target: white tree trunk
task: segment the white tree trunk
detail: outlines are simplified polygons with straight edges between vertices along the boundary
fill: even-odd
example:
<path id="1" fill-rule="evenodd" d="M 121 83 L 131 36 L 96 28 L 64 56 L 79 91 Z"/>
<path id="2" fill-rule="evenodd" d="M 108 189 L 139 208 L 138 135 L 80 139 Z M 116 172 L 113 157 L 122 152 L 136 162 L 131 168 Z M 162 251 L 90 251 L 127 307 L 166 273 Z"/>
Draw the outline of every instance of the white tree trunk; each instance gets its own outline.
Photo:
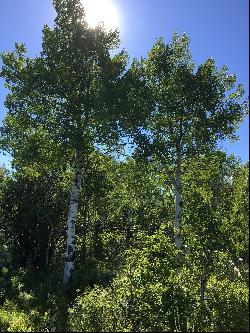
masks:
<path id="1" fill-rule="evenodd" d="M 63 284 L 66 285 L 71 277 L 74 270 L 75 244 L 75 225 L 77 217 L 78 209 L 78 200 L 81 183 L 82 175 L 82 165 L 81 160 L 79 154 L 76 154 L 76 168 L 74 178 L 72 185 L 69 210 L 67 224 L 67 246 L 64 271 Z"/>

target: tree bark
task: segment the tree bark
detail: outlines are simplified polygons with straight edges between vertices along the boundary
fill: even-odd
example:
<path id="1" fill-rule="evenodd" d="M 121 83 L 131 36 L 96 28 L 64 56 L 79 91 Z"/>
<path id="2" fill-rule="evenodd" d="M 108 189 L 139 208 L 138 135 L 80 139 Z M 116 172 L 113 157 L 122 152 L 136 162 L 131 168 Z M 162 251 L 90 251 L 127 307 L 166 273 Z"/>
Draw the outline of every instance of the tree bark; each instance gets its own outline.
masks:
<path id="1" fill-rule="evenodd" d="M 65 287 L 68 283 L 74 270 L 75 246 L 75 225 L 77 217 L 78 209 L 78 201 L 80 188 L 81 184 L 82 174 L 82 170 L 83 168 L 79 152 L 76 152 L 76 168 L 74 178 L 71 189 L 70 203 L 67 224 L 67 247 L 65 261 L 63 281 Z"/>

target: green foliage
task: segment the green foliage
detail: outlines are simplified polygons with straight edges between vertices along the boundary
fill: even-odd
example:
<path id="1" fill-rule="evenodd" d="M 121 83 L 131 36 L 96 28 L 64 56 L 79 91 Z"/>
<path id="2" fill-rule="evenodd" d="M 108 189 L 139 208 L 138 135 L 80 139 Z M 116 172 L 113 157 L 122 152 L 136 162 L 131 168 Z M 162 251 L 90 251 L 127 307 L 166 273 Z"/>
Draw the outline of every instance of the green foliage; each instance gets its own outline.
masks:
<path id="1" fill-rule="evenodd" d="M 70 311 L 70 329 L 78 331 L 150 331 L 155 330 L 160 331 L 164 331 L 181 327 L 186 327 L 187 323 L 187 316 L 191 316 L 195 299 L 195 295 L 194 290 L 191 286 L 193 281 L 189 274 L 188 281 L 184 282 L 188 272 L 186 270 L 181 277 L 176 277 L 174 266 L 174 254 L 175 250 L 168 237 L 161 231 L 153 236 L 147 237 L 144 236 L 139 242 L 141 247 L 127 251 L 125 265 L 110 285 L 110 286 L 104 289 L 97 286 L 93 290 L 85 292 L 84 296 L 78 297 L 76 303 Z"/>
<path id="2" fill-rule="evenodd" d="M 127 58 L 127 54 L 123 51 L 111 57 L 109 53 L 119 45 L 119 38 L 118 31 L 106 31 L 101 25 L 94 29 L 90 28 L 85 21 L 85 16 L 80 0 L 73 1 L 56 1 L 55 5 L 57 13 L 53 30 L 45 25 L 43 32 L 42 52 L 39 56 L 33 59 L 28 58 L 23 44 L 16 44 L 16 49 L 13 53 L 6 52 L 2 53 L 3 66 L 1 74 L 10 92 L 6 99 L 5 105 L 9 110 L 2 129 L 1 141 L 4 148 L 13 154 L 17 161 L 23 163 L 28 160 L 33 163 L 43 160 L 43 164 L 54 164 L 58 157 L 63 165 L 62 153 L 72 159 L 72 153 L 77 150 L 84 154 L 93 149 L 94 144 L 106 143 L 110 145 L 118 140 L 119 136 L 117 117 L 118 98 L 121 93 L 121 78 L 125 69 Z M 24 150 L 24 143 L 28 146 Z"/>
<path id="3" fill-rule="evenodd" d="M 34 332 L 55 331 L 55 322 L 53 316 L 48 312 L 42 312 L 37 309 L 33 306 L 32 308 L 27 307 L 23 308 L 24 307 L 19 307 L 14 303 L 7 300 L 1 308 L 0 306 L 0 330 L 8 332 Z M 26 294 L 21 297 L 26 298 L 26 302 L 32 295 Z"/>
<path id="4" fill-rule="evenodd" d="M 113 54 L 119 44 L 119 31 L 106 31 L 102 25 L 93 29 L 87 25 L 80 0 L 53 0 L 57 15 L 54 27 L 44 26 L 42 53 L 34 59 L 28 57 L 24 44 L 15 44 L 15 51 L 1 53 L 2 65 L 1 75 L 9 92 L 5 102 L 8 112 L 0 131 L 0 148 L 12 154 L 14 171 L 10 173 L 0 167 L 0 331 L 76 331 L 103 332 L 178 331 L 183 332 L 248 331 L 248 235 L 249 192 L 248 177 L 249 165 L 216 150 L 218 140 L 235 137 L 235 131 L 247 112 L 247 103 L 243 101 L 244 90 L 241 85 L 236 86 L 236 75 L 230 75 L 226 65 L 219 70 L 211 57 L 197 68 L 190 55 L 190 38 L 185 35 L 174 34 L 171 43 L 167 44 L 160 37 L 152 47 L 146 59 L 134 60 L 126 71 L 128 57 L 125 51 Z M 67 289 L 61 285 L 65 246 L 65 224 L 69 201 L 69 191 L 74 173 L 76 151 L 81 154 L 83 173 L 76 229 L 76 271 Z M 175 212 L 175 190 L 183 195 L 180 204 L 182 213 L 181 234 L 184 246 L 179 251 L 174 245 L 174 226 L 172 222 Z M 107 155 L 119 153 L 121 139 L 126 131 L 136 148 L 134 156 L 120 161 Z"/>
<path id="5" fill-rule="evenodd" d="M 18 331 L 21 332 L 30 332 L 34 331 L 35 328 L 32 323 L 28 315 L 22 311 L 19 310 L 14 304 L 10 302 L 5 302 L 7 303 L 3 306 L 5 307 L 0 308 L 0 327 L 1 331 L 12 332 Z M 34 312 L 34 310 L 32 314 L 33 316 Z"/>
<path id="6" fill-rule="evenodd" d="M 26 174 L 16 174 L 14 178 L 9 179 L 2 193 L 2 198 L 0 206 L 3 210 L 2 219 L 0 222 L 0 227 L 4 232 L 6 236 L 12 244 L 13 264 L 18 263 L 24 266 L 29 265 L 36 267 L 42 267 L 45 263 L 50 261 L 52 254 L 56 250 L 58 239 L 60 227 L 60 220 L 62 223 L 65 215 L 67 194 L 63 192 L 60 181 L 55 175 L 49 174 L 34 177 Z M 56 219 L 57 223 L 52 222 Z"/>
<path id="7" fill-rule="evenodd" d="M 174 212 L 171 190 L 163 190 L 167 178 L 158 173 L 156 165 L 150 167 L 131 160 L 122 163 L 118 163 L 102 156 L 92 156 L 88 164 L 88 172 L 85 176 L 89 184 L 81 200 L 80 219 L 84 216 L 87 201 L 88 215 L 86 222 L 86 250 L 83 261 L 81 254 L 83 250 L 84 235 L 79 234 L 78 245 L 77 272 L 74 277 L 68 297 L 60 291 L 61 269 L 58 265 L 62 260 L 63 246 L 60 251 L 61 228 L 55 230 L 55 246 L 52 252 L 49 265 L 39 265 L 35 271 L 29 264 L 22 272 L 20 257 L 14 255 L 16 271 L 10 266 L 10 271 L 2 276 L 5 290 L 2 297 L 4 304 L 1 308 L 1 324 L 4 329 L 30 330 L 111 331 L 238 331 L 247 331 L 248 277 L 247 246 L 246 231 L 248 204 L 245 198 L 247 191 L 247 166 L 240 165 L 233 157 L 227 158 L 224 154 L 218 153 L 205 157 L 191 160 L 184 165 L 183 192 L 186 202 L 183 217 L 184 250 L 182 256 L 182 271 L 177 276 L 175 256 L 179 253 L 174 246 L 172 227 L 168 220 Z M 11 201 L 1 206 L 5 216 L 10 216 L 2 226 L 9 236 L 16 223 L 12 225 L 12 220 L 18 212 L 29 212 L 25 205 L 25 192 L 31 201 L 39 208 L 47 195 L 46 210 L 40 210 L 40 216 L 46 217 L 45 211 L 50 211 L 48 204 L 54 202 L 57 191 L 67 190 L 70 170 L 57 180 L 54 174 L 50 182 L 50 192 L 46 191 L 49 179 L 37 177 L 32 180 L 18 174 L 13 178 L 6 181 L 2 189 L 2 204 L 12 192 Z M 132 226 L 129 243 L 126 239 L 128 223 L 127 210 L 130 206 L 132 213 L 131 218 Z M 201 279 L 205 274 L 206 280 L 203 302 L 201 300 Z M 13 317 L 6 320 L 7 306 L 12 306 Z M 51 212 L 59 222 L 61 211 L 55 211 L 52 205 Z M 36 239 L 35 229 L 30 218 L 30 234 Z M 238 216 L 242 226 L 239 230 L 233 226 Z M 242 275 L 236 276 L 232 264 L 232 260 Z M 49 235 L 39 233 L 41 242 L 45 241 Z M 31 248 L 40 249 L 34 242 Z M 108 213 L 104 220 L 100 220 L 104 213 Z M 16 253 L 10 242 L 11 253 Z M 16 229 L 16 236 L 23 232 Z M 47 273 L 53 267 L 54 273 Z M 100 221 L 98 229 L 96 222 Z M 163 209 L 167 206 L 169 211 Z M 19 216 L 16 221 L 21 221 Z"/>
<path id="8" fill-rule="evenodd" d="M 157 258 L 150 264 L 149 252 L 147 248 L 148 242 L 146 242 L 145 247 L 141 249 L 127 251 L 127 257 L 126 264 L 119 274 L 106 289 L 101 288 L 97 286 L 92 290 L 85 293 L 83 297 L 79 297 L 75 305 L 70 312 L 70 329 L 78 331 L 133 331 L 137 328 L 142 330 L 145 320 L 150 321 L 152 326 L 158 319 L 152 320 L 156 313 L 151 310 L 159 305 L 154 297 L 161 286 L 160 282 L 155 282 L 153 276 L 159 265 Z M 162 242 L 160 246 L 161 248 L 161 255 L 165 255 L 169 245 L 168 246 Z M 143 315 L 140 323 L 139 317 Z M 151 275 L 149 268 L 153 270 Z"/>
<path id="9" fill-rule="evenodd" d="M 205 266 L 212 264 L 214 251 L 226 252 L 235 263 L 239 264 L 239 258 L 244 258 L 244 262 L 247 262 L 248 235 L 248 223 L 249 219 L 248 214 L 248 181 L 247 166 L 240 165 L 239 162 L 232 157 L 228 157 L 223 153 L 219 152 L 212 155 L 189 161 L 187 166 L 185 166 L 185 173 L 183 176 L 183 192 L 185 203 L 184 207 L 183 230 L 183 234 L 187 245 L 193 253 L 198 249 L 203 252 L 202 259 Z M 192 237 L 188 236 L 192 233 Z"/>
<path id="10" fill-rule="evenodd" d="M 6 237 L 3 231 L 0 231 L 0 302 L 1 302 L 5 299 L 6 295 L 6 288 L 8 285 L 10 277 L 11 264 L 12 262 L 11 247 L 9 243 L 6 239 Z"/>
<path id="11" fill-rule="evenodd" d="M 113 331 L 117 332 L 122 331 L 201 331 L 200 312 L 201 307 L 200 298 L 199 267 L 194 265 L 192 260 L 191 266 L 185 266 L 180 274 L 176 275 L 174 258 L 175 250 L 167 236 L 162 231 L 152 236 L 144 238 L 137 243 L 138 248 L 134 248 L 126 252 L 126 263 L 108 287 L 104 288 L 96 285 L 93 289 L 87 289 L 83 295 L 78 297 L 73 307 L 69 309 L 69 331 Z M 248 289 L 246 284 L 239 280 L 233 280 L 211 276 L 207 283 L 205 302 L 202 306 L 203 316 L 202 326 L 205 331 L 245 331 L 248 323 Z M 226 266 L 221 266 L 219 256 L 217 260 L 218 274 L 222 274 Z M 237 319 L 233 316 L 237 314 Z"/>
<path id="12" fill-rule="evenodd" d="M 207 302 L 206 307 L 208 314 L 209 321 L 210 325 L 218 331 L 227 332 L 247 332 L 249 325 L 249 319 L 248 315 L 249 311 L 249 293 L 247 285 L 242 284 L 239 280 L 235 281 L 231 281 L 227 279 L 221 280 L 217 280 L 214 276 L 208 281 L 207 290 Z"/>

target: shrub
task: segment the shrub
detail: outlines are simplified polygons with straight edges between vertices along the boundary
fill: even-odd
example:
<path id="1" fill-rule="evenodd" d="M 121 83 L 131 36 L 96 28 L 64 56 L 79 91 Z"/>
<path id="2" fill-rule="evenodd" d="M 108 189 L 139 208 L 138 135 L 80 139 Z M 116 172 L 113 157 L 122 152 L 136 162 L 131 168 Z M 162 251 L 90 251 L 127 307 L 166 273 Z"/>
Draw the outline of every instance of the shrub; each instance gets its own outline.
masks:
<path id="1" fill-rule="evenodd" d="M 243 284 L 240 280 L 231 281 L 227 279 L 221 280 L 217 280 L 215 276 L 214 276 L 209 279 L 207 287 L 207 306 L 209 318 L 212 325 L 211 328 L 215 327 L 217 331 L 230 332 L 249 332 L 249 320 L 248 315 L 249 305 L 248 287 Z"/>
<path id="2" fill-rule="evenodd" d="M 5 332 L 3 331 L 12 332 L 30 332 L 35 331 L 35 327 L 34 327 L 32 322 L 29 317 L 25 312 L 19 310 L 16 305 L 9 301 L 6 301 L 3 307 L 0 308 L 0 331 Z"/>
<path id="3" fill-rule="evenodd" d="M 146 237 L 140 248 L 129 250 L 126 255 L 127 259 L 124 267 L 109 286 L 105 288 L 98 286 L 78 297 L 74 305 L 70 310 L 69 319 L 69 330 L 74 331 L 113 331 L 117 332 L 122 331 L 162 331 L 180 330 L 185 331 L 190 324 L 188 320 L 194 319 L 196 313 L 195 309 L 197 290 L 194 286 L 194 275 L 184 267 L 181 274 L 176 275 L 175 262 L 176 250 L 164 232 L 160 232 L 152 236 Z"/>

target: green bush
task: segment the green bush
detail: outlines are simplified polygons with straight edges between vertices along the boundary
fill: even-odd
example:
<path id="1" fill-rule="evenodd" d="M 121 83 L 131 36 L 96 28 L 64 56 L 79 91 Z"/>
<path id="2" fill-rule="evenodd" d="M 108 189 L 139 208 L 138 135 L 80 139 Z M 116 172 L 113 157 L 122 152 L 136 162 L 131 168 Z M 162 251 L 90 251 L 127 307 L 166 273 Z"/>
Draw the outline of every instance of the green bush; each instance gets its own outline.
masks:
<path id="1" fill-rule="evenodd" d="M 49 332 L 57 330 L 54 324 L 53 316 L 48 312 L 40 311 L 36 308 L 32 308 L 22 309 L 11 301 L 7 300 L 1 308 L 0 306 L 0 331 L 2 332 L 6 331 L 9 332 Z"/>
<path id="2" fill-rule="evenodd" d="M 127 259 L 124 267 L 110 285 L 106 288 L 98 286 L 78 297 L 74 305 L 70 310 L 69 321 L 69 331 L 116 331 L 156 331 L 187 330 L 195 319 L 196 312 L 195 308 L 197 295 L 197 288 L 194 287 L 194 275 L 184 267 L 180 274 L 176 276 L 175 261 L 175 256 L 177 253 L 169 238 L 162 231 L 150 237 L 144 237 L 143 245 L 139 248 L 127 251 Z"/>
<path id="3" fill-rule="evenodd" d="M 181 273 L 176 274 L 176 257 L 178 253 L 165 233 L 161 231 L 151 236 L 145 237 L 138 241 L 137 247 L 127 251 L 125 265 L 106 288 L 97 285 L 93 288 L 85 291 L 83 295 L 76 298 L 74 305 L 69 310 L 68 330 L 81 332 L 88 331 L 93 332 L 98 331 L 102 332 L 111 331 L 117 332 L 124 331 L 144 332 L 149 331 L 156 331 L 160 332 L 169 331 L 191 332 L 198 331 L 246 331 L 248 326 L 248 290 L 244 279 L 233 280 L 228 272 L 224 273 L 218 270 L 225 270 L 224 258 L 216 257 L 215 262 L 216 272 L 218 279 L 212 274 L 207 279 L 204 302 L 201 298 L 201 280 L 202 272 L 200 268 L 189 261 L 189 257 L 183 258 Z"/>
<path id="4" fill-rule="evenodd" d="M 4 306 L 0 308 L 0 331 L 5 332 L 3 331 L 12 332 L 30 332 L 35 331 L 35 328 L 29 316 L 24 312 L 19 310 L 16 305 L 9 301 L 6 301 L 5 305 Z M 35 311 L 32 311 L 31 315 L 33 315 Z"/>
<path id="5" fill-rule="evenodd" d="M 215 327 L 217 331 L 230 332 L 249 332 L 249 319 L 248 314 L 249 308 L 249 304 L 248 287 L 239 280 L 231 281 L 227 279 L 221 280 L 217 280 L 214 275 L 211 279 L 210 277 L 207 287 L 207 306 L 210 323 L 212 324 L 211 328 Z"/>

